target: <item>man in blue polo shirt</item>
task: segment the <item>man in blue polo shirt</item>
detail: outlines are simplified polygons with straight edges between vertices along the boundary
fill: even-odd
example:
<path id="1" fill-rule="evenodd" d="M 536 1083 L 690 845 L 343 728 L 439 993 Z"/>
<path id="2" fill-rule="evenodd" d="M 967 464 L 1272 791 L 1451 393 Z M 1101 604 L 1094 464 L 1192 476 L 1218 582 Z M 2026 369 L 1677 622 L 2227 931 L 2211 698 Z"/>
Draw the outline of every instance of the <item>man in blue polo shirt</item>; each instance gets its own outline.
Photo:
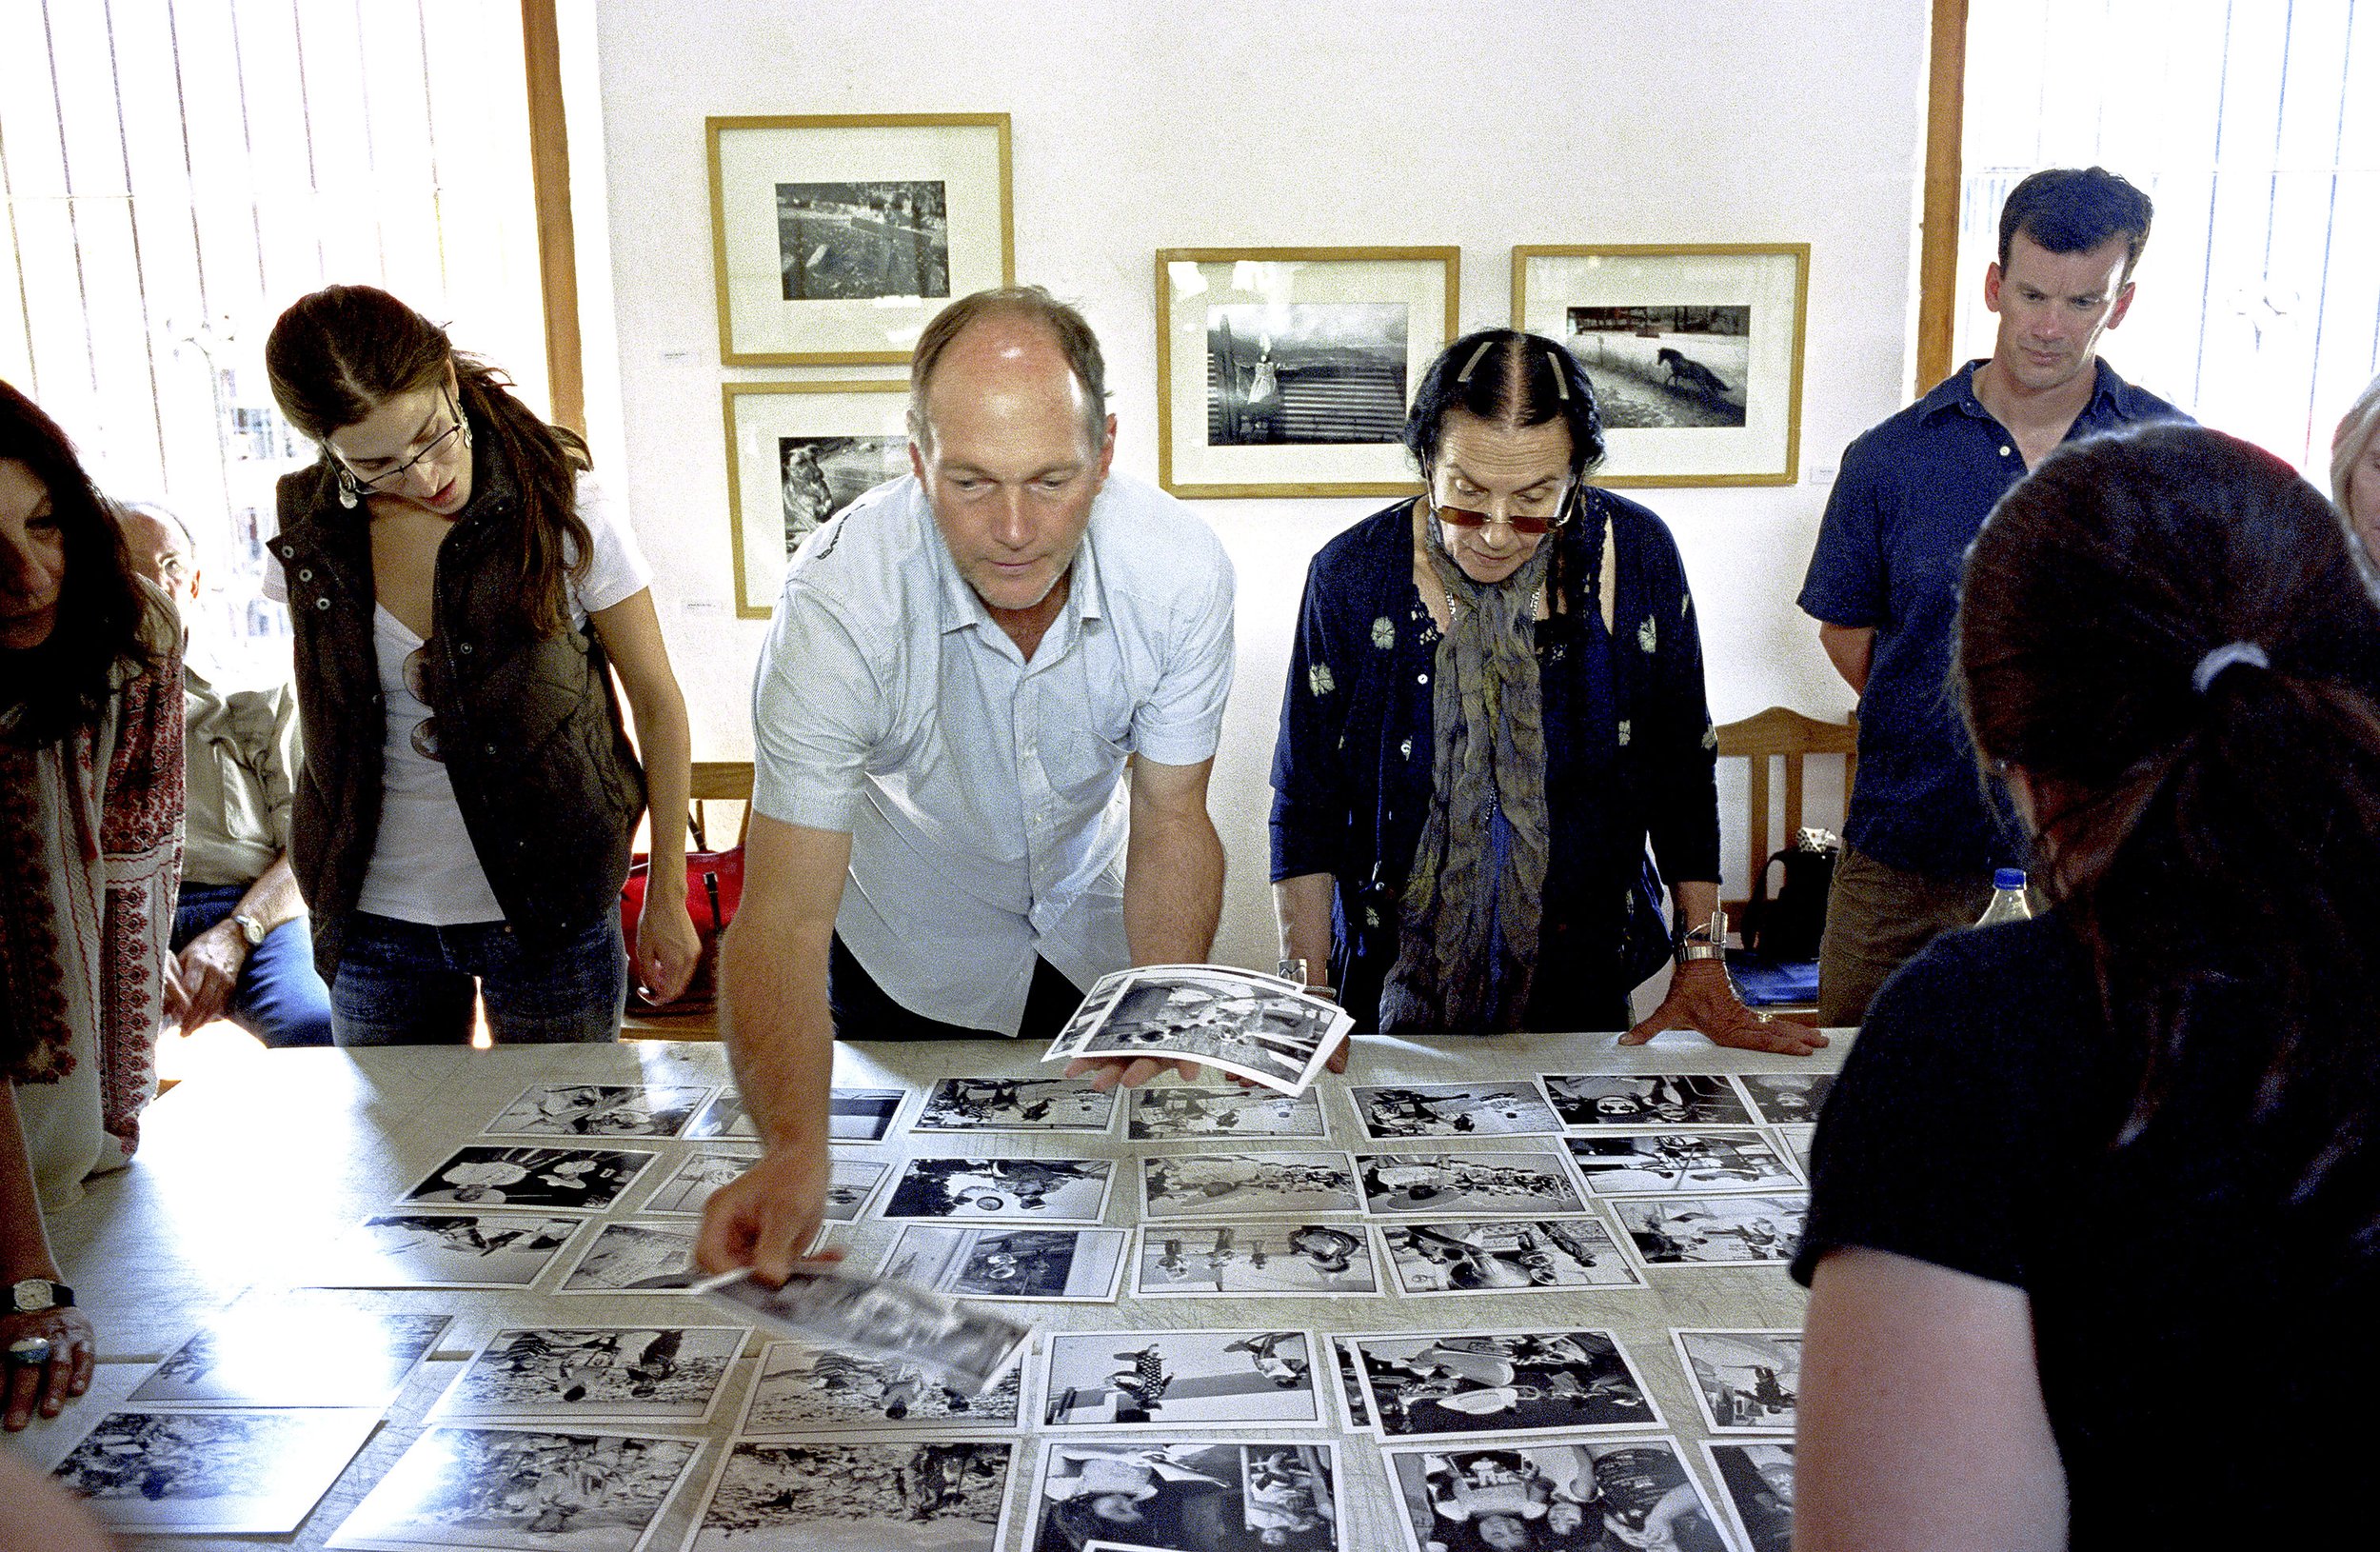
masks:
<path id="1" fill-rule="evenodd" d="M 1846 450 L 1797 604 L 1816 620 L 1827 655 L 1860 697 L 1859 765 L 1820 953 L 1820 1020 L 1829 1026 L 1857 1025 L 1880 984 L 1937 934 L 1973 922 L 1990 899 L 1992 869 L 2023 863 L 2023 837 L 1997 786 L 1987 788 L 1947 683 L 1962 557 L 1997 499 L 2059 443 L 2180 412 L 2123 380 L 2095 355 L 2102 332 L 2120 324 L 2132 299 L 2132 274 L 2151 229 L 2152 201 L 2122 177 L 2097 168 L 2037 171 L 2010 192 L 2001 213 L 1997 262 L 1986 269 L 1985 300 L 1999 321 L 1993 356 L 1967 365 L 1919 401 L 1861 435 Z"/>

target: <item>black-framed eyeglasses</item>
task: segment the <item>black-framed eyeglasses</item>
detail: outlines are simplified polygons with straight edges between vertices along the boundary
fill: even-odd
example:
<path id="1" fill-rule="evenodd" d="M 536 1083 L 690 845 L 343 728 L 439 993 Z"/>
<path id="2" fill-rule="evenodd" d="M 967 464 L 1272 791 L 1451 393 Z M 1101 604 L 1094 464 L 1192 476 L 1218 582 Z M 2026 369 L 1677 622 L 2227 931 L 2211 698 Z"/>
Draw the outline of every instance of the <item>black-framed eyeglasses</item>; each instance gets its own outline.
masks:
<path id="1" fill-rule="evenodd" d="M 442 388 L 442 401 L 452 423 L 435 436 L 418 452 L 392 469 L 368 477 L 359 474 L 341 454 L 338 461 L 340 476 L 350 489 L 366 493 L 382 493 L 395 488 L 417 465 L 442 456 L 452 448 L 459 437 L 466 448 L 468 444 L 467 426 L 450 390 Z"/>

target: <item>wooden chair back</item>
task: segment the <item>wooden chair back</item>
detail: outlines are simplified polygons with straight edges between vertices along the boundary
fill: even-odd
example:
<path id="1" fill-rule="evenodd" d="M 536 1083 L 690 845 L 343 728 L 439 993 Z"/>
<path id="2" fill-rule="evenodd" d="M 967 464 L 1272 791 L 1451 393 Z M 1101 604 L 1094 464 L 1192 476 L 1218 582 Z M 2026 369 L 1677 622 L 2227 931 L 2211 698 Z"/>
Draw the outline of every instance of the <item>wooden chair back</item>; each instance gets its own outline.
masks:
<path id="1" fill-rule="evenodd" d="M 1845 762 L 1844 792 L 1847 804 L 1856 766 L 1856 715 L 1841 723 L 1823 722 L 1784 707 L 1772 706 L 1751 717 L 1716 727 L 1719 756 L 1748 759 L 1748 867 L 1744 877 L 1749 891 L 1773 852 L 1791 841 L 1804 824 L 1804 760 L 1811 756 L 1842 756 Z M 1783 839 L 1774 841 L 1771 832 L 1771 762 L 1783 762 Z M 1731 919 L 1738 915 L 1743 902 L 1727 902 Z"/>
<path id="2" fill-rule="evenodd" d="M 735 762 L 696 762 L 692 764 L 690 793 L 696 821 L 702 825 L 714 849 L 719 846 L 704 805 L 714 802 L 734 802 L 742 806 L 734 844 L 742 845 L 749 831 L 750 803 L 754 783 L 754 765 L 748 761 Z"/>

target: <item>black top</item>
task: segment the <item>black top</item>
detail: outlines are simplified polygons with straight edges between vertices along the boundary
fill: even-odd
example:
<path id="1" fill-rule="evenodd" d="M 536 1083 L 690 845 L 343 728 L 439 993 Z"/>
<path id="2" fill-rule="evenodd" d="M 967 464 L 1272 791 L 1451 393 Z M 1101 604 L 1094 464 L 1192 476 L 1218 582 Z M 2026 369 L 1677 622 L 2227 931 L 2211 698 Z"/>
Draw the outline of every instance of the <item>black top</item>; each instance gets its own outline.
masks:
<path id="1" fill-rule="evenodd" d="M 1715 880 L 1719 876 L 1715 744 L 1705 699 L 1697 627 L 1679 555 L 1666 526 L 1643 506 L 1590 487 L 1576 519 L 1557 531 L 1557 555 L 1549 584 L 1560 608 L 1537 626 L 1551 835 L 1537 965 L 1525 1028 L 1567 1030 L 1614 1027 L 1633 983 L 1620 967 L 1633 904 L 1649 914 L 1653 938 L 1666 940 L 1659 879 Z M 1380 984 L 1396 957 L 1397 904 L 1423 827 L 1433 786 L 1435 729 L 1431 677 L 1440 634 L 1412 580 L 1411 502 L 1401 501 L 1332 539 L 1311 564 L 1292 654 L 1273 769 L 1272 879 L 1327 872 L 1336 878 L 1332 978 L 1359 1030 L 1376 1027 Z M 1596 593 L 1607 515 L 1616 551 L 1616 630 L 1605 630 Z"/>
<path id="2" fill-rule="evenodd" d="M 2068 1477 L 2074 1545 L 2291 1544 L 2286 1526 L 2335 1525 L 2338 1468 L 2368 1455 L 2374 1425 L 2370 1391 L 2380 1375 L 2380 1274 L 2341 1248 L 2342 1236 L 2293 1222 L 2282 1206 L 2288 1178 L 2232 1124 L 2184 1089 L 2134 1144 L 2112 1146 L 2132 1104 L 2131 1065 L 2107 1033 L 2086 956 L 2055 912 L 2032 921 L 1941 937 L 1884 985 L 1833 1090 L 1815 1139 L 1813 1210 L 1793 1274 L 1806 1284 L 1824 1251 L 1847 1244 L 1883 1249 L 2025 1289 L 2031 1298 L 2044 1399 Z M 2259 1016 L 2250 998 L 2199 1005 L 2208 1023 Z M 2217 1074 L 2228 1110 L 2254 1080 L 2253 1071 Z"/>

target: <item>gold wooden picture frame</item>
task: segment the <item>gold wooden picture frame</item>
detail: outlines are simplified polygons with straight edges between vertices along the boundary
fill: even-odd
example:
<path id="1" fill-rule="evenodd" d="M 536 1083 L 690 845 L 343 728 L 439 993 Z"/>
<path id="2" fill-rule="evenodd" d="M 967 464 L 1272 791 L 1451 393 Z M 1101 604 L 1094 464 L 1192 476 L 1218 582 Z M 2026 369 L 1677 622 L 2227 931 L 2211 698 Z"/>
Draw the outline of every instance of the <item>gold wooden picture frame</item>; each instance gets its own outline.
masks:
<path id="1" fill-rule="evenodd" d="M 798 544 L 868 487 L 910 470 L 905 420 L 908 384 L 901 379 L 724 384 L 722 394 L 737 617 L 768 619 L 782 587 L 784 568 Z"/>
<path id="2" fill-rule="evenodd" d="M 888 364 L 905 363 L 925 322 L 954 298 L 1014 282 L 1010 119 L 1005 113 L 707 117 L 705 130 L 722 363 L 742 366 Z"/>
<path id="3" fill-rule="evenodd" d="M 1597 390 L 1609 449 L 1595 483 L 1614 487 L 1775 486 L 1797 483 L 1810 244 L 1517 246 L 1512 250 L 1513 326 L 1565 342 L 1577 355 Z"/>
<path id="4" fill-rule="evenodd" d="M 1167 249 L 1155 254 L 1160 484 L 1184 498 L 1401 495 L 1421 487 L 1399 438 L 1413 391 L 1428 365 L 1458 333 L 1459 250 L 1453 247 Z"/>

